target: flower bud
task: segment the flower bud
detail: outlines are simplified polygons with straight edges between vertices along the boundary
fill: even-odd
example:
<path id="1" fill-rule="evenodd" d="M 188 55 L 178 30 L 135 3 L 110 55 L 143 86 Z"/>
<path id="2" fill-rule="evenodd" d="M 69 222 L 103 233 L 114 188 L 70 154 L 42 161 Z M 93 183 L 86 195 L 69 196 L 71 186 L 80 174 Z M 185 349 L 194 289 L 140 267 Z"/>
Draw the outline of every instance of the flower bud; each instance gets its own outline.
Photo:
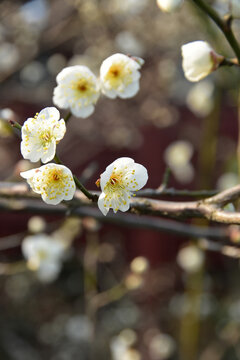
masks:
<path id="1" fill-rule="evenodd" d="M 201 41 L 195 41 L 189 43 L 182 46 L 182 54 L 183 60 L 182 64 L 185 76 L 189 81 L 196 82 L 204 78 L 217 69 L 220 64 L 224 59 L 224 57 L 215 53 L 211 46 L 207 42 Z"/>
<path id="2" fill-rule="evenodd" d="M 184 0 L 157 0 L 157 4 L 160 9 L 164 12 L 170 13 L 174 11 L 180 7 L 183 1 Z"/>

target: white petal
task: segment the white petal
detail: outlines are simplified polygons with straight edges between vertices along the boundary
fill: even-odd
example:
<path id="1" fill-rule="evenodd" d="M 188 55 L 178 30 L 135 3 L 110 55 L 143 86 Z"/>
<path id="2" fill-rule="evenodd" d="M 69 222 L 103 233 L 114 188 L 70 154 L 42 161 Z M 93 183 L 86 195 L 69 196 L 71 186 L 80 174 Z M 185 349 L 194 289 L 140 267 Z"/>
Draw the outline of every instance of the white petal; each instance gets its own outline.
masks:
<path id="1" fill-rule="evenodd" d="M 24 172 L 20 172 L 20 176 L 24 178 L 24 179 L 28 179 L 32 177 L 37 173 L 35 172 L 39 169 L 32 169 Z"/>
<path id="2" fill-rule="evenodd" d="M 112 163 L 113 166 L 116 167 L 123 167 L 127 166 L 131 164 L 134 164 L 134 160 L 132 158 L 126 157 L 123 157 L 119 158 Z"/>
<path id="3" fill-rule="evenodd" d="M 91 105 L 84 107 L 85 106 L 78 107 L 78 105 L 76 104 L 72 104 L 70 107 L 72 113 L 77 117 L 85 118 L 91 115 L 94 111 L 94 107 L 95 106 Z"/>
<path id="4" fill-rule="evenodd" d="M 47 194 L 43 194 L 42 197 L 43 201 L 50 205 L 58 205 L 62 200 L 63 202 L 64 196 L 63 192 L 62 194 L 59 195 L 53 194 L 54 196 L 54 198 L 49 198 L 49 195 Z"/>
<path id="5" fill-rule="evenodd" d="M 110 89 L 110 90 L 103 86 L 105 85 L 103 84 L 101 89 L 103 94 L 109 98 L 114 99 L 117 97 L 117 94 L 115 90 Z"/>
<path id="6" fill-rule="evenodd" d="M 56 81 L 57 79 L 57 83 L 61 83 L 67 79 L 67 82 L 70 78 L 70 81 L 76 77 L 74 76 L 81 74 L 84 76 L 95 76 L 88 67 L 80 65 L 74 65 L 76 66 L 72 66 L 64 68 L 57 76 Z"/>
<path id="7" fill-rule="evenodd" d="M 106 184 L 109 180 L 114 168 L 114 167 L 113 163 L 109 165 L 106 169 L 100 176 L 100 182 L 101 190 L 103 191 Z"/>
<path id="8" fill-rule="evenodd" d="M 53 134 L 56 140 L 59 141 L 64 137 L 66 131 L 66 127 L 64 119 L 62 119 L 59 121 L 58 122 L 57 126 L 56 124 L 53 130 Z"/>
<path id="9" fill-rule="evenodd" d="M 105 193 L 102 192 L 99 197 L 98 200 L 98 206 L 100 210 L 103 214 L 105 216 L 106 216 L 109 210 L 109 207 L 104 206 L 105 204 Z"/>
<path id="10" fill-rule="evenodd" d="M 214 65 L 212 54 L 213 50 L 209 44 L 203 41 L 195 41 L 190 43 L 189 43 L 182 46 L 182 54 L 183 60 L 182 64 L 185 76 L 190 81 L 196 82 L 202 79 L 207 76 L 213 71 Z"/>
<path id="11" fill-rule="evenodd" d="M 54 158 L 56 151 L 56 143 L 57 142 L 53 141 L 48 145 L 48 149 L 46 151 L 45 149 L 42 155 L 41 153 L 41 159 L 43 163 L 46 163 L 50 161 Z"/>
<path id="12" fill-rule="evenodd" d="M 43 109 L 42 109 L 39 114 L 37 118 L 38 120 L 52 118 L 56 120 L 59 120 L 60 116 L 59 110 L 54 107 L 47 107 Z"/>
<path id="13" fill-rule="evenodd" d="M 119 205 L 119 210 L 122 210 L 120 211 L 125 212 L 129 210 L 130 206 L 130 199 L 126 198 L 125 201 L 125 203 L 122 202 L 120 206 Z"/>
<path id="14" fill-rule="evenodd" d="M 54 88 L 53 101 L 53 103 L 57 106 L 62 109 L 67 109 L 69 106 L 69 101 L 68 97 L 65 96 L 63 90 L 61 86 L 58 86 Z"/>
<path id="15" fill-rule="evenodd" d="M 129 185 L 127 187 L 129 190 L 134 191 L 141 189 L 147 183 L 148 177 L 147 169 L 143 166 L 140 164 L 139 164 L 136 163 L 131 166 L 129 166 L 129 172 L 125 175 L 127 176 Z M 133 170 L 135 170 L 133 175 Z"/>
<path id="16" fill-rule="evenodd" d="M 36 119 L 32 118 L 28 118 L 24 123 L 21 130 L 22 134 L 26 135 L 34 131 L 35 129 L 36 123 Z"/>
<path id="17" fill-rule="evenodd" d="M 124 99 L 126 98 L 130 98 L 135 96 L 139 90 L 140 86 L 139 87 L 139 82 L 135 81 L 136 82 L 133 82 L 126 87 L 123 92 L 118 92 L 119 97 Z"/>

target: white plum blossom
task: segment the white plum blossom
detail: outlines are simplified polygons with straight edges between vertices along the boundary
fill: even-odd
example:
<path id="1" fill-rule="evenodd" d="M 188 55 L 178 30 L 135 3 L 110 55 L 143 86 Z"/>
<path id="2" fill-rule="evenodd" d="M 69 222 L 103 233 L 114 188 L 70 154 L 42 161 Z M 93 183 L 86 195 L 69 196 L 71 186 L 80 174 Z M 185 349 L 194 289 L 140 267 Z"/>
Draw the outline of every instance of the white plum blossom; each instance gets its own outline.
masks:
<path id="1" fill-rule="evenodd" d="M 64 137 L 66 130 L 65 122 L 62 118 L 60 121 L 60 114 L 58 110 L 54 107 L 47 107 L 42 110 L 38 113 L 33 118 L 29 118 L 25 121 L 21 131 L 22 138 L 21 145 L 21 152 L 24 159 L 27 159 L 33 162 L 36 162 L 40 160 L 45 163 L 53 159 L 55 155 L 56 149 L 56 144 Z"/>
<path id="2" fill-rule="evenodd" d="M 80 65 L 76 65 L 74 66 L 66 67 L 58 74 L 56 80 L 58 85 L 55 87 L 53 97 L 53 103 L 60 108 L 65 109 L 70 109 L 73 115 L 77 117 L 85 118 L 91 115 L 94 111 L 94 107 L 99 97 L 100 93 L 100 88 L 99 83 L 96 77 L 88 67 Z"/>
<path id="3" fill-rule="evenodd" d="M 198 116 L 203 117 L 204 117 L 210 114 L 214 107 L 214 85 L 211 81 L 207 80 L 204 80 L 200 82 L 193 85 L 189 92 L 187 96 L 186 102 L 189 108 L 192 112 Z"/>
<path id="4" fill-rule="evenodd" d="M 143 60 L 139 58 L 132 58 L 121 53 L 117 53 L 104 60 L 100 68 L 100 75 L 101 89 L 103 93 L 108 97 L 113 99 L 117 97 L 124 98 L 130 98 L 136 95 L 139 90 L 139 80 L 141 75 L 139 71 L 143 62 Z"/>
<path id="5" fill-rule="evenodd" d="M 43 201 L 49 204 L 55 205 L 59 203 L 64 200 L 70 200 L 73 198 L 76 188 L 72 173 L 66 166 L 52 163 L 44 165 L 39 168 L 33 169 L 20 173 L 21 176 L 26 179 L 32 190 L 38 194 L 41 194 Z"/>
<path id="6" fill-rule="evenodd" d="M 44 234 L 37 234 L 25 238 L 22 243 L 22 252 L 27 261 L 27 267 L 32 271 L 36 271 L 36 274 L 40 281 L 48 282 L 52 281 L 56 279 L 61 269 L 62 262 L 66 249 L 66 248 L 63 242 L 56 240 L 52 237 L 48 235 Z"/>
<path id="7" fill-rule="evenodd" d="M 183 59 L 182 64 L 185 76 L 189 81 L 196 82 L 204 78 L 217 69 L 219 65 L 224 59 L 224 57 L 215 53 L 211 46 L 207 42 L 203 41 L 195 41 L 186 44 L 182 46 L 182 55 Z"/>
<path id="8" fill-rule="evenodd" d="M 146 183 L 148 179 L 148 175 L 147 171 L 145 167 L 137 163 L 135 163 L 133 159 L 127 157 L 123 157 L 116 160 L 106 168 L 105 172 L 101 174 L 100 179 L 100 185 L 102 192 L 98 200 L 98 206 L 101 211 L 106 216 L 110 208 L 112 208 L 115 214 L 119 210 L 124 212 L 128 210 L 130 206 L 130 202 L 131 196 L 136 191 L 142 188 Z"/>
<path id="9" fill-rule="evenodd" d="M 194 151 L 192 144 L 190 142 L 179 140 L 170 144 L 166 149 L 164 153 L 164 158 L 167 164 L 176 178 L 179 182 L 186 183 L 190 182 L 193 178 L 194 174 L 194 169 L 191 163 L 191 159 Z"/>
<path id="10" fill-rule="evenodd" d="M 194 245 L 190 245 L 185 247 L 180 250 L 177 257 L 177 261 L 180 267 L 187 272 L 193 273 L 199 271 L 201 268 L 204 262 L 204 254 L 202 250 L 198 247 Z"/>
<path id="11" fill-rule="evenodd" d="M 180 7 L 182 5 L 183 1 L 184 0 L 157 0 L 157 4 L 160 9 L 164 12 L 168 12 L 169 13 L 174 11 Z"/>

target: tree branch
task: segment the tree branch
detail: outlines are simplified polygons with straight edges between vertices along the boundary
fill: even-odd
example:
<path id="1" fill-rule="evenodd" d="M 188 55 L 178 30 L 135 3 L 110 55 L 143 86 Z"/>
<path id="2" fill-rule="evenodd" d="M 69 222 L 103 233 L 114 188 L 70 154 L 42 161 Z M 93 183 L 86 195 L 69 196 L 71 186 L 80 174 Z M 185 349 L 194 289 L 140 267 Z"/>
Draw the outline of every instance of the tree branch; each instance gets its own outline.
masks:
<path id="1" fill-rule="evenodd" d="M 154 199 L 136 197 L 131 200 L 131 212 L 143 215 L 148 215 L 161 216 L 180 220 L 188 218 L 204 218 L 213 221 L 226 224 L 240 224 L 240 212 L 230 212 L 221 209 L 226 205 L 234 201 L 240 196 L 240 184 L 230 189 L 223 191 L 216 195 L 202 200 L 182 202 L 158 200 Z M 19 183 L 0 183 L 0 198 L 19 199 L 40 199 L 38 195 L 30 191 L 27 184 Z M 74 210 L 75 212 L 87 205 L 97 206 L 84 195 L 81 191 L 76 191 L 74 199 L 72 201 L 64 202 L 64 204 L 68 206 L 70 212 Z M 56 208 L 56 214 L 59 208 L 49 206 L 44 208 L 45 213 L 54 213 L 54 210 L 47 210 Z M 110 214 L 108 214 L 106 218 L 109 218 Z M 62 205 L 61 205 L 64 210 L 66 208 Z M 96 198 L 99 194 L 95 194 Z M 3 206 L 1 210 L 5 210 Z M 60 213 L 63 214 L 65 210 Z"/>
<path id="2" fill-rule="evenodd" d="M 0 201 L 0 211 L 3 212 L 26 213 L 45 215 L 66 216 L 92 217 L 102 223 L 110 224 L 127 227 L 141 229 L 147 229 L 160 232 L 164 232 L 180 236 L 198 238 L 205 237 L 218 240 L 223 239 L 227 239 L 229 236 L 228 229 L 211 227 L 213 228 L 196 226 L 188 224 L 184 224 L 171 220 L 166 220 L 143 216 L 140 217 L 136 215 L 127 213 L 118 213 L 116 214 L 110 213 L 105 217 L 100 211 L 92 206 L 70 207 L 66 208 L 66 206 L 62 205 L 51 206 L 37 200 L 32 200 L 26 199 L 24 200 L 18 200 L 17 202 L 7 201 Z"/>

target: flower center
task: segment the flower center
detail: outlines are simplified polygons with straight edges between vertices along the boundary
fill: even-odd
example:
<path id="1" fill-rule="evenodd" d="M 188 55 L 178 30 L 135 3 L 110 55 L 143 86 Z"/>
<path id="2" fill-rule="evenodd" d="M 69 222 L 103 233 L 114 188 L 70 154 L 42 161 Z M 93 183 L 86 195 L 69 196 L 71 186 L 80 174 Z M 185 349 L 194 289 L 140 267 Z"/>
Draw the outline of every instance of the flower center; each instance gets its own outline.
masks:
<path id="1" fill-rule="evenodd" d="M 116 186 L 120 185 L 121 179 L 116 176 L 117 175 L 113 175 L 110 177 L 110 181 L 111 185 Z"/>
<path id="2" fill-rule="evenodd" d="M 107 192 L 109 192 L 111 193 L 120 191 L 124 189 L 125 187 L 123 183 L 122 177 L 122 173 L 118 174 L 114 172 L 113 172 L 109 180 L 105 186 L 105 190 L 106 188 Z"/>
<path id="3" fill-rule="evenodd" d="M 88 84 L 86 80 L 82 80 L 78 81 L 78 82 L 76 87 L 79 92 L 83 93 L 87 91 L 88 89 Z"/>
<path id="4" fill-rule="evenodd" d="M 106 81 L 110 83 L 113 88 L 120 90 L 124 87 L 132 83 L 132 72 L 129 66 L 128 66 L 124 63 L 117 63 L 119 64 L 114 64 L 109 68 L 108 72 L 105 77 Z"/>
<path id="5" fill-rule="evenodd" d="M 60 170 L 55 170 L 52 174 L 52 178 L 54 182 L 59 181 L 61 179 L 61 175 L 62 175 Z"/>
<path id="6" fill-rule="evenodd" d="M 119 65 L 112 65 L 109 70 L 108 74 L 109 78 L 115 79 L 121 76 L 121 70 Z"/>
<path id="7" fill-rule="evenodd" d="M 50 132 L 45 132 L 41 134 L 41 139 L 45 142 L 49 142 L 50 138 L 51 140 L 51 136 Z"/>
<path id="8" fill-rule="evenodd" d="M 41 260 L 45 260 L 47 257 L 47 252 L 45 250 L 41 249 L 42 250 L 39 250 L 37 254 L 39 259 Z"/>

